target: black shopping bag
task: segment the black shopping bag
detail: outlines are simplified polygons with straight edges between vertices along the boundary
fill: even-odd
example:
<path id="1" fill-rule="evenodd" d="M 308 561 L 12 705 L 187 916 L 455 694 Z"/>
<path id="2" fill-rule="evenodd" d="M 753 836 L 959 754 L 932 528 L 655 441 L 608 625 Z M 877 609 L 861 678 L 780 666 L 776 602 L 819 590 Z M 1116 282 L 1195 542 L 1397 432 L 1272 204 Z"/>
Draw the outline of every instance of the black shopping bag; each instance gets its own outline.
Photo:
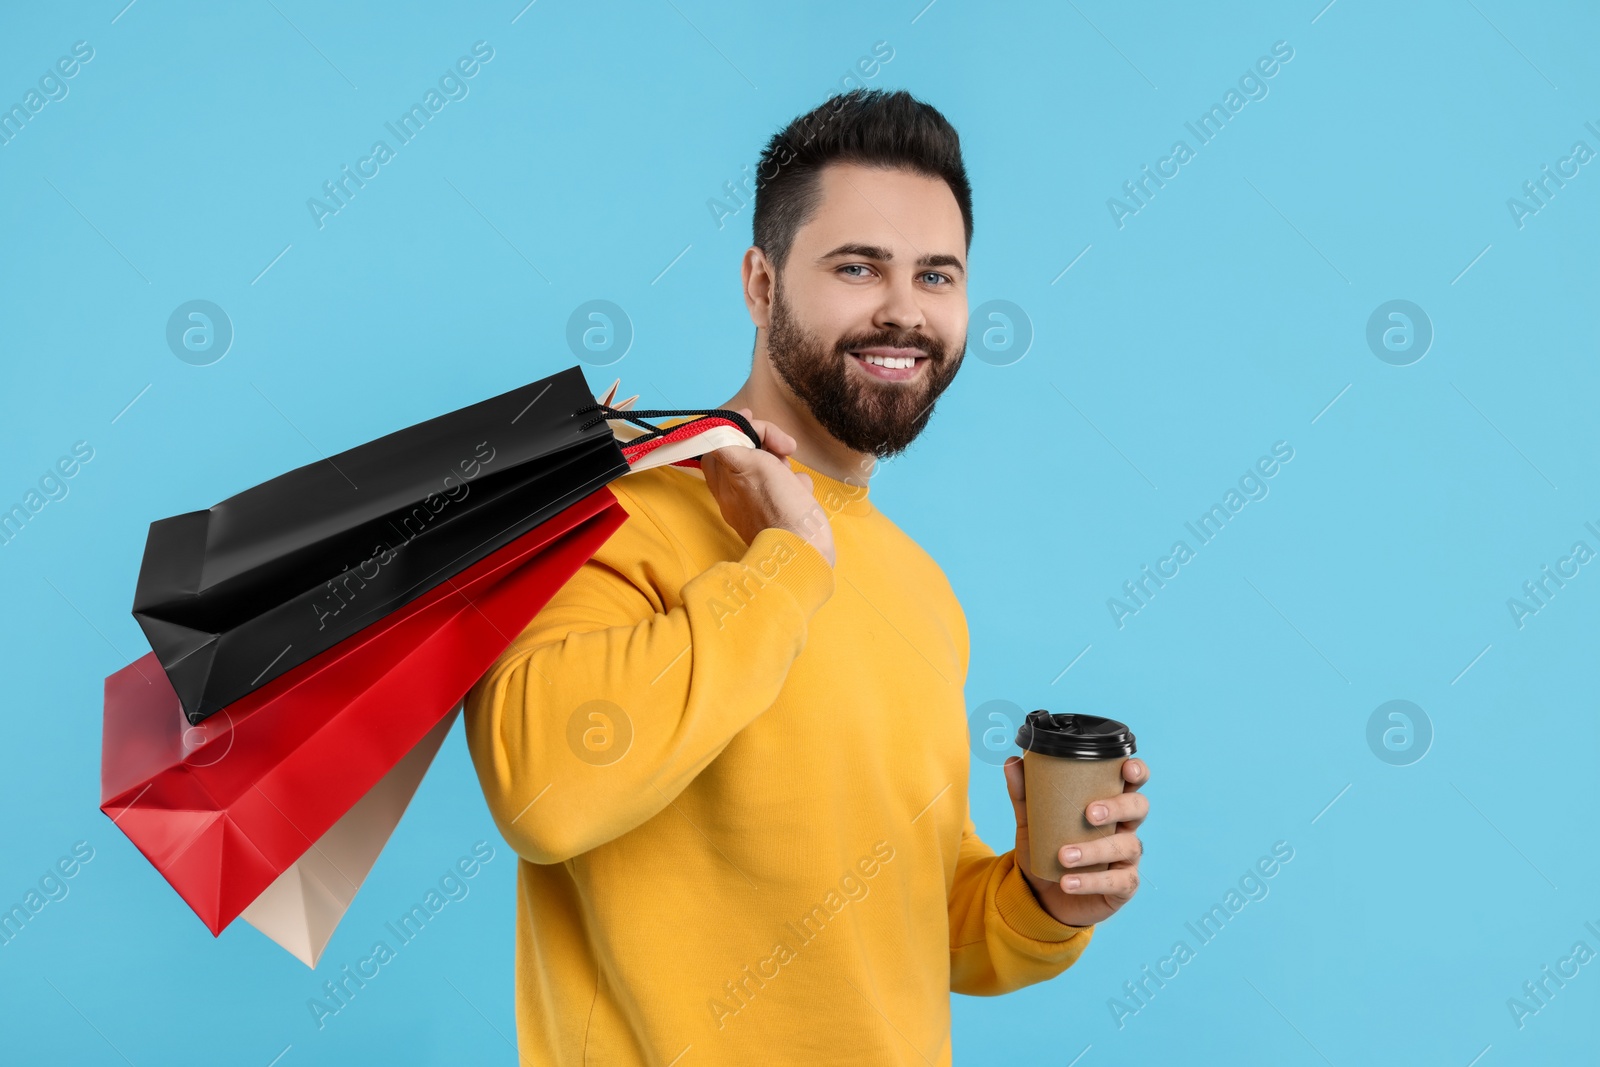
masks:
<path id="1" fill-rule="evenodd" d="M 193 724 L 427 592 L 631 469 L 611 427 L 591 414 L 598 408 L 578 367 L 396 432 L 269 480 L 204 510 L 151 523 L 132 610 Z"/>

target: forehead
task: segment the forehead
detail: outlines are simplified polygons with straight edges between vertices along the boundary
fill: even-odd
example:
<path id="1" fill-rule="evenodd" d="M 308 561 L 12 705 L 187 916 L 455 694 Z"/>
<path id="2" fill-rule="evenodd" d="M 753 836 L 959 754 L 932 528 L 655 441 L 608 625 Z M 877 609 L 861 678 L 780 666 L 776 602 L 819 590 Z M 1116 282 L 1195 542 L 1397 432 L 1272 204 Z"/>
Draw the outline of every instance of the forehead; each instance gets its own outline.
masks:
<path id="1" fill-rule="evenodd" d="M 944 181 L 899 168 L 868 167 L 853 163 L 832 163 L 821 170 L 819 183 L 820 203 L 810 219 L 796 232 L 795 245 L 809 257 L 845 243 L 873 245 L 897 251 L 896 259 L 911 259 L 924 254 L 945 254 L 959 257 L 965 263 L 965 231 L 961 212 L 953 193 Z"/>

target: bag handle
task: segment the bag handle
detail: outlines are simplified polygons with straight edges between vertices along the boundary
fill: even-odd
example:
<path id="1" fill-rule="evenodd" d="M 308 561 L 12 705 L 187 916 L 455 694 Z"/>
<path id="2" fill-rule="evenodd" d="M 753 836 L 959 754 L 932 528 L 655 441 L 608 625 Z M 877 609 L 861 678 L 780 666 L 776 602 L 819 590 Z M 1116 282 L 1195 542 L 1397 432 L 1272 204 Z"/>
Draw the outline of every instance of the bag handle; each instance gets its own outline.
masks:
<path id="1" fill-rule="evenodd" d="M 748 421 L 740 412 L 724 409 L 681 409 L 621 410 L 599 402 L 576 409 L 576 415 L 596 410 L 600 413 L 582 423 L 579 430 L 586 430 L 602 422 L 617 419 L 629 422 L 647 430 L 645 434 L 628 442 L 630 446 L 646 443 L 669 433 L 678 432 L 702 419 L 714 419 L 734 424 L 747 436 L 756 448 L 761 448 L 761 438 Z M 658 427 L 647 421 L 648 418 L 667 418 L 680 416 L 698 416 L 690 422 L 671 427 Z"/>

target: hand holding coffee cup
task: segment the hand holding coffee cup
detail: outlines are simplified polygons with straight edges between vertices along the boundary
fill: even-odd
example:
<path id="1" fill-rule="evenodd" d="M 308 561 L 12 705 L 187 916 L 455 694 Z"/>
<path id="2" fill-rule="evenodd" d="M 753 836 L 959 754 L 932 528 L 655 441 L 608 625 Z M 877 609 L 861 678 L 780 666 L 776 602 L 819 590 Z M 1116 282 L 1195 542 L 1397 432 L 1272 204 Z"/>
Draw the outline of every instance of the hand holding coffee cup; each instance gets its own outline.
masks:
<path id="1" fill-rule="evenodd" d="M 1025 755 L 1008 759 L 1005 768 L 1018 826 L 1016 859 L 1043 906 L 1062 924 L 1081 926 L 1100 921 L 1119 909 L 1136 892 L 1142 846 L 1135 833 L 1148 811 L 1148 799 L 1136 792 L 1149 778 L 1144 761 L 1130 758 L 1136 750 L 1134 734 L 1121 722 L 1091 715 L 1053 714 L 1042 709 L 1029 713 L 1015 738 Z"/>

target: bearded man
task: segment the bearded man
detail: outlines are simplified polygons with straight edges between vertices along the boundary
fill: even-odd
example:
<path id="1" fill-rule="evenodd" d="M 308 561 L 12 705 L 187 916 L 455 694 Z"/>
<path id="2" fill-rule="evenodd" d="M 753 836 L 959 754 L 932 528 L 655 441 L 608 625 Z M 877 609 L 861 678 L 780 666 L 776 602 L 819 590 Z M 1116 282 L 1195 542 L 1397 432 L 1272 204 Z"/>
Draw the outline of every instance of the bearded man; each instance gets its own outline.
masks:
<path id="1" fill-rule="evenodd" d="M 978 837 L 968 809 L 969 752 L 963 691 L 970 656 L 967 620 L 937 563 L 875 506 L 867 487 L 876 461 L 903 452 L 927 424 L 964 355 L 972 199 L 956 132 L 938 111 L 903 92 L 857 91 L 831 99 L 772 138 L 758 168 L 753 244 L 742 260 L 744 299 L 757 332 L 749 378 L 725 405 L 750 419 L 764 447 L 717 449 L 694 467 L 665 466 L 611 484 L 629 518 L 476 684 L 465 705 L 469 747 L 496 825 L 519 856 L 515 1003 L 524 1064 L 950 1064 L 950 994 L 997 995 L 1054 977 L 1078 960 L 1094 930 L 1136 892 L 1148 768 L 1127 759 L 1123 794 L 1090 803 L 1087 818 L 1116 832 L 1061 853 L 1068 874 L 1053 882 L 1029 871 L 1021 765 L 1004 768 L 1017 823 L 1015 848 L 999 856 Z M 1082 1046 L 1080 1037 L 1062 1034 L 1064 1053 Z"/>

